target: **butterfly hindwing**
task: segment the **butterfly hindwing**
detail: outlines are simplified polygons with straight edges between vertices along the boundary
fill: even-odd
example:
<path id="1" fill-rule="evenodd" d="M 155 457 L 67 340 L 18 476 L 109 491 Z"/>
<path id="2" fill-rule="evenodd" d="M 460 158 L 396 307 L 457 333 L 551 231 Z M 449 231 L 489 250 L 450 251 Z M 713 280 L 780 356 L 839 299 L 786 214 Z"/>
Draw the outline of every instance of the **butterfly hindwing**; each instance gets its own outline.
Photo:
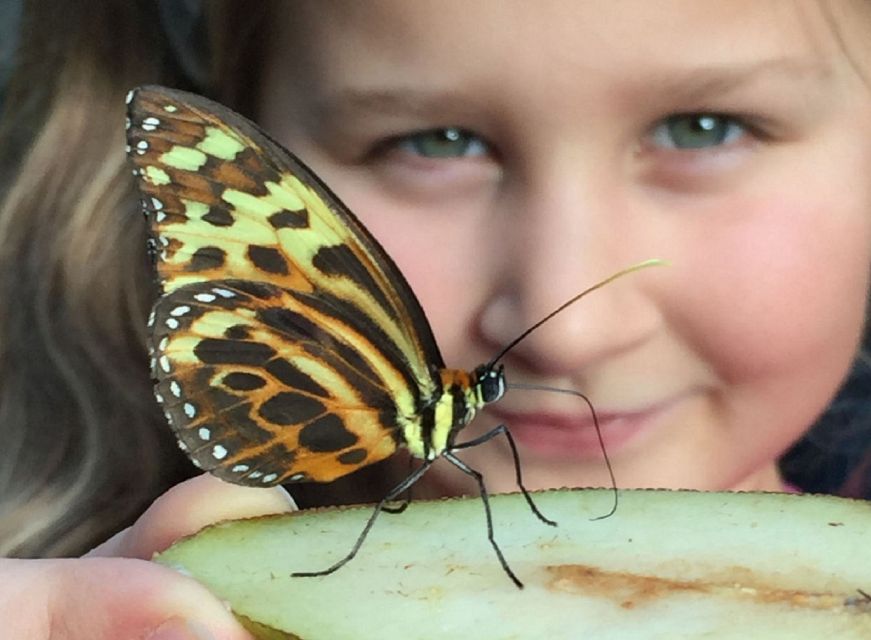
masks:
<path id="1" fill-rule="evenodd" d="M 328 481 L 392 455 L 397 446 L 396 432 L 379 427 L 392 417 L 381 415 L 377 407 L 391 407 L 390 391 L 375 369 L 357 353 L 368 338 L 338 320 L 308 308 L 306 298 L 270 284 L 231 280 L 185 285 L 162 298 L 155 307 L 152 330 L 155 347 L 153 369 L 162 403 L 179 441 L 197 465 L 235 483 L 260 485 L 303 480 Z"/>
<path id="2" fill-rule="evenodd" d="M 402 437 L 403 416 L 411 418 L 441 389 L 437 371 L 444 366 L 428 323 L 409 285 L 383 249 L 332 192 L 302 163 L 241 116 L 201 97 L 159 87 L 143 87 L 131 94 L 127 140 L 150 226 L 158 276 L 163 294 L 155 309 L 152 345 L 158 393 L 181 444 L 200 465 L 233 482 L 269 484 L 290 479 L 329 480 L 392 454 Z M 262 362 L 238 362 L 258 353 L 270 355 Z M 275 374 L 276 366 L 301 372 L 288 377 Z M 323 391 L 300 388 L 304 382 Z"/>

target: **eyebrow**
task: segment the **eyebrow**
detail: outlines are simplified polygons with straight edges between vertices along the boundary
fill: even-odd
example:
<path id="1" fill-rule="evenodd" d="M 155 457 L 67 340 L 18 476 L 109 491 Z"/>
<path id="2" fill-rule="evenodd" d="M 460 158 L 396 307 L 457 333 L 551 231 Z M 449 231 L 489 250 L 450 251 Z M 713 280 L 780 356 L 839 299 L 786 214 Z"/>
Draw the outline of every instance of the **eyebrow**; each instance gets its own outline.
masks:
<path id="1" fill-rule="evenodd" d="M 641 77 L 617 79 L 618 90 L 626 90 L 624 96 L 634 102 L 640 93 L 655 89 L 657 93 L 683 102 L 702 102 L 713 97 L 726 95 L 764 81 L 782 80 L 800 84 L 829 79 L 834 75 L 830 66 L 817 60 L 805 58 L 783 57 L 743 63 L 689 67 L 681 66 L 646 69 Z M 401 84 L 394 86 L 372 88 L 348 86 L 327 94 L 317 101 L 315 112 L 319 121 L 351 119 L 370 115 L 431 119 L 434 114 L 445 120 L 460 120 L 464 114 L 475 113 L 482 108 L 487 109 L 487 101 L 479 93 L 453 89 L 441 90 Z"/>
<path id="2" fill-rule="evenodd" d="M 474 110 L 475 106 L 485 104 L 480 95 L 472 95 L 464 91 L 429 89 L 422 89 L 405 85 L 399 85 L 388 88 L 367 88 L 345 87 L 318 100 L 317 105 L 321 118 L 339 118 L 370 114 L 427 118 L 431 118 L 435 113 L 447 118 L 456 118 Z"/>
<path id="3" fill-rule="evenodd" d="M 730 64 L 701 66 L 690 68 L 652 70 L 644 75 L 643 83 L 647 86 L 656 86 L 659 91 L 682 100 L 700 100 L 707 97 L 727 94 L 766 80 L 784 80 L 790 83 L 804 83 L 830 80 L 834 75 L 831 66 L 820 61 L 803 58 L 772 58 L 745 64 Z"/>

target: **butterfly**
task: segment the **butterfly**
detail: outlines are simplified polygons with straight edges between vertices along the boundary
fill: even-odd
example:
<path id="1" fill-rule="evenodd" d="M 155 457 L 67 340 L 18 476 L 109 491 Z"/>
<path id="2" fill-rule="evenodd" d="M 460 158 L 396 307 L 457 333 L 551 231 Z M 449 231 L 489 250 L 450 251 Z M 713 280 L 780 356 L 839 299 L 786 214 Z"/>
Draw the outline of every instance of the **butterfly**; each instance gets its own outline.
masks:
<path id="1" fill-rule="evenodd" d="M 143 86 L 128 93 L 127 148 L 150 230 L 149 246 L 161 291 L 148 322 L 155 393 L 180 446 L 197 466 L 229 482 L 252 486 L 269 486 L 291 482 L 328 482 L 385 459 L 402 447 L 422 463 L 378 504 L 351 552 L 326 570 L 293 574 L 310 576 L 330 574 L 355 556 L 378 515 L 422 477 L 435 461 L 442 457 L 476 481 L 483 499 L 490 543 L 509 578 L 521 588 L 495 539 L 484 477 L 454 454 L 498 436 L 505 437 L 514 455 L 517 484 L 535 515 L 548 526 L 557 524 L 543 515 L 522 483 L 517 447 L 504 424 L 473 440 L 461 442 L 458 434 L 486 404 L 500 400 L 507 388 L 501 357 L 517 340 L 495 358 L 470 372 L 446 367 L 425 314 L 401 271 L 364 225 L 308 167 L 249 120 L 227 108 L 198 95 L 157 86 Z M 555 311 L 625 272 L 639 268 L 638 264 L 588 289 Z"/>

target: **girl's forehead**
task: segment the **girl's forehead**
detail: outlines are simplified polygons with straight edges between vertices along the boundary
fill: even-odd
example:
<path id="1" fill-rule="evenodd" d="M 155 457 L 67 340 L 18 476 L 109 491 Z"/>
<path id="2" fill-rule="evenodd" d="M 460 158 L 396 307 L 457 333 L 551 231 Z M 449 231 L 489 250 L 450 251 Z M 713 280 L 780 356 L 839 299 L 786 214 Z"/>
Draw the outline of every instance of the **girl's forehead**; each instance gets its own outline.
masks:
<path id="1" fill-rule="evenodd" d="M 849 64 L 856 70 L 871 60 L 871 4 L 863 0 L 774 0 L 763 2 L 756 0 L 626 0 L 608 3 L 572 0 L 548 0 L 543 3 L 495 0 L 376 0 L 364 3 L 341 0 L 319 2 L 306 1 L 276 6 L 278 30 L 272 44 L 275 63 L 314 73 L 367 74 L 367 81 L 398 80 L 405 69 L 412 79 L 422 72 L 427 83 L 459 75 L 500 76 L 516 71 L 575 67 L 578 73 L 602 71 L 644 74 L 651 68 L 742 65 L 761 59 L 789 58 L 798 63 L 826 66 Z"/>
<path id="2" fill-rule="evenodd" d="M 595 1 L 551 0 L 533 4 L 514 0 L 417 0 L 411 3 L 400 0 L 371 0 L 365 3 L 344 0 L 300 1 L 277 5 L 275 19 L 284 37 L 278 39 L 287 45 L 352 46 L 364 40 L 380 49 L 423 47 L 437 41 L 448 52 L 452 45 L 464 40 L 470 46 L 516 38 L 535 38 L 534 44 L 570 49 L 605 48 L 637 49 L 643 43 L 620 40 L 621 35 L 643 35 L 650 40 L 673 41 L 676 34 L 685 37 L 667 50 L 702 41 L 715 51 L 721 44 L 715 38 L 739 30 L 742 37 L 729 43 L 731 52 L 763 44 L 826 46 L 846 38 L 852 30 L 864 36 L 871 31 L 871 8 L 865 0 L 771 0 L 764 2 L 753 0 L 632 0 L 603 3 Z M 500 52 L 507 57 L 531 53 L 528 40 L 516 40 L 513 47 Z M 321 39 L 324 33 L 342 34 L 344 39 Z"/>
<path id="3" fill-rule="evenodd" d="M 664 83 L 701 84 L 693 74 L 715 70 L 718 82 L 729 81 L 729 73 L 740 76 L 763 71 L 757 82 L 766 82 L 764 72 L 810 76 L 871 77 L 871 3 L 864 0 L 767 0 L 622 0 L 615 2 L 559 0 L 531 3 L 509 0 L 375 0 L 365 3 L 341 0 L 305 1 L 278 6 L 277 30 L 272 42 L 272 70 L 311 89 L 312 97 L 350 88 L 399 87 L 408 95 L 417 87 L 448 96 L 457 88 L 467 97 L 477 93 L 483 102 L 493 94 L 544 91 L 577 91 L 580 79 L 594 92 L 596 87 L 625 89 L 630 97 L 634 86 Z"/>

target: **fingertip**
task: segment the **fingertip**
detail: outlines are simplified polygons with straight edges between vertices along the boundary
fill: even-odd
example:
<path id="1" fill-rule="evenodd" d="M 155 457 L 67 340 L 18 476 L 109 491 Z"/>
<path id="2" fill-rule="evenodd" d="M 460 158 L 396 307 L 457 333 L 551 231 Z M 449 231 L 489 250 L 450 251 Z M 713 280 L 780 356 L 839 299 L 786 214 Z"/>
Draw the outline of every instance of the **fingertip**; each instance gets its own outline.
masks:
<path id="1" fill-rule="evenodd" d="M 224 520 L 247 518 L 270 514 L 291 512 L 298 510 L 290 494 L 280 486 L 268 488 L 245 487 L 224 482 L 207 474 L 203 474 L 177 485 L 158 498 L 137 521 L 134 525 L 94 550 L 88 555 L 99 556 L 119 555 L 126 557 L 149 559 L 157 552 L 161 551 L 180 538 L 194 533 L 206 526 Z"/>
<path id="2" fill-rule="evenodd" d="M 22 596 L 19 612 L 28 617 L 28 608 L 41 612 L 45 619 L 44 628 L 50 630 L 49 634 L 28 637 L 56 637 L 51 630 L 62 630 L 58 636 L 74 640 L 115 640 L 119 638 L 151 638 L 155 640 L 252 640 L 225 604 L 192 578 L 154 563 L 128 558 L 86 558 L 37 561 L 21 561 L 5 573 L 8 578 L 24 575 L 32 589 Z"/>

